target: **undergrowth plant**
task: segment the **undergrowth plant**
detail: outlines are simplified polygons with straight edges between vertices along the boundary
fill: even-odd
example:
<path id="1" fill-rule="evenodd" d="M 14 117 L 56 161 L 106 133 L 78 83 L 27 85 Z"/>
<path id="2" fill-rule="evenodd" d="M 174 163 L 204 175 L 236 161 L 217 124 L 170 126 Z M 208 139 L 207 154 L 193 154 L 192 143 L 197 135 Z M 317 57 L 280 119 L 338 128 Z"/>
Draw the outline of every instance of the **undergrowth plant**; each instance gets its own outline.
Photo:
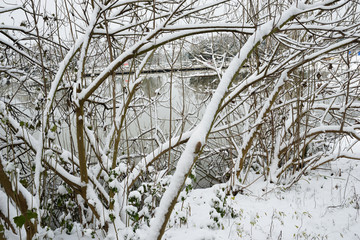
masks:
<path id="1" fill-rule="evenodd" d="M 216 187 L 218 188 L 214 188 L 214 192 L 215 196 L 211 198 L 211 202 L 210 203 L 211 209 L 209 213 L 210 217 L 210 218 L 213 222 L 207 226 L 212 229 L 219 229 L 217 228 L 223 229 L 224 227 L 224 219 L 227 218 L 235 218 L 239 216 L 239 211 L 236 211 L 228 202 L 228 197 L 229 197 L 226 193 L 226 189 L 224 188 Z"/>
<path id="2" fill-rule="evenodd" d="M 130 221 L 130 225 L 132 226 L 134 232 L 143 224 L 149 226 L 150 220 L 154 215 L 154 211 L 162 195 L 170 183 L 172 177 L 169 175 L 165 178 L 161 178 L 156 180 L 157 176 L 153 175 L 152 177 L 154 181 L 152 182 L 144 182 L 135 190 L 129 193 L 128 198 L 128 204 L 126 208 L 126 212 L 129 217 Z"/>

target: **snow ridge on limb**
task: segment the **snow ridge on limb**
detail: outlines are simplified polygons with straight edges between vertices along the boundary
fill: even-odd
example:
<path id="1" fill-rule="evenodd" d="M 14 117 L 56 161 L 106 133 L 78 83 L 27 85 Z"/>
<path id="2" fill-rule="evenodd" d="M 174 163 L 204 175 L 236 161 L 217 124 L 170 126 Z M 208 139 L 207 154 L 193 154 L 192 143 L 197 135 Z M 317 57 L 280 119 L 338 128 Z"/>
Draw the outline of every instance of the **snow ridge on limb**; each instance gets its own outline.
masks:
<path id="1" fill-rule="evenodd" d="M 44 112 L 43 123 L 45 127 L 44 128 L 45 130 L 48 126 L 48 120 L 51 108 L 55 98 L 56 93 L 61 82 L 64 74 L 71 61 L 75 55 L 81 48 L 84 42 L 88 37 L 87 34 L 92 31 L 87 30 L 85 34 L 78 38 L 74 44 L 70 49 L 62 61 L 60 62 L 59 67 L 55 76 L 54 80 L 52 81 L 50 90 L 48 94 Z M 96 23 L 95 19 L 96 19 L 97 15 L 100 10 L 99 8 L 96 8 L 96 12 L 94 9 L 94 14 L 92 15 L 91 24 L 92 25 L 89 25 L 87 29 L 93 29 Z"/>
<path id="2" fill-rule="evenodd" d="M 16 209 L 10 207 L 8 210 L 3 211 L 4 207 L 0 207 L 0 213 L 7 213 L 9 209 L 15 210 L 15 215 L 17 212 L 17 208 L 21 213 L 22 215 L 26 216 L 28 210 L 32 204 L 34 199 L 31 193 L 28 192 L 18 180 L 16 176 L 13 180 L 7 175 L 6 171 L 8 171 L 4 167 L 4 162 L 2 157 L 0 154 L 0 177 L 1 185 L 4 190 L 6 194 L 12 201 L 16 205 Z M 34 235 L 37 230 L 37 224 L 28 219 L 24 223 L 26 231 L 28 235 Z M 14 223 L 13 219 L 9 218 L 10 216 L 6 219 L 13 225 Z M 0 193 L 3 192 L 1 188 Z M 12 227 L 13 231 L 16 230 Z M 7 201 L 2 201 L 5 202 Z"/>
<path id="3" fill-rule="evenodd" d="M 81 195 L 85 201 L 90 200 L 86 198 L 86 193 L 81 193 L 81 188 L 84 187 L 84 184 L 79 177 L 75 176 L 70 173 L 65 169 L 53 158 L 43 159 L 42 163 L 45 164 L 70 186 L 76 193 Z M 26 128 L 21 127 L 19 123 L 9 114 L 6 113 L 5 106 L 4 102 L 0 102 L 0 115 L 4 116 L 7 121 L 9 125 L 16 133 L 17 138 L 22 139 L 25 144 L 37 155 L 39 150 L 39 140 L 35 139 L 27 130 Z M 106 202 L 109 202 L 109 197 L 105 190 L 96 178 L 96 177 L 90 174 L 89 177 L 89 181 L 88 185 L 91 184 L 92 188 L 97 189 L 101 194 L 101 195 Z M 104 220 L 108 220 L 101 214 L 105 211 L 100 206 L 100 201 L 96 194 L 92 194 L 91 199 L 93 203 L 99 203 L 92 207 L 95 215 L 100 216 L 99 219 L 101 224 L 105 224 Z M 76 165 L 80 165 L 77 163 L 79 162 L 71 153 L 64 149 L 45 149 L 52 151 L 60 156 L 65 161 L 67 161 L 67 158 L 73 157 L 72 161 L 73 160 Z M 37 202 L 34 196 L 30 194 L 26 194 L 25 189 L 19 181 L 18 185 L 18 189 L 23 191 L 23 195 L 27 197 L 27 201 L 32 208 L 39 209 Z"/>
<path id="4" fill-rule="evenodd" d="M 80 53 L 79 59 L 77 63 L 78 70 L 77 74 L 77 78 L 76 82 L 73 87 L 73 98 L 75 102 L 76 105 L 80 105 L 77 99 L 77 94 L 82 88 L 82 80 L 85 69 L 85 66 L 86 56 L 89 44 L 90 44 L 91 36 L 97 22 L 98 15 L 101 9 L 97 6 L 96 6 L 92 14 L 89 24 L 85 33 L 83 36 L 84 37 L 83 42 Z"/>
<path id="5" fill-rule="evenodd" d="M 6 40 L 2 38 L 0 38 L 0 43 L 1 43 L 7 46 L 12 49 L 26 58 L 31 62 L 32 62 L 41 67 L 41 63 L 36 59 L 35 59 L 28 54 L 24 51 L 15 46 L 15 44 L 13 44 L 13 43 Z"/>
<path id="6" fill-rule="evenodd" d="M 22 139 L 25 144 L 29 146 L 31 150 L 37 153 L 38 148 L 37 147 L 39 144 L 38 140 L 33 137 L 26 129 L 26 128 L 21 127 L 19 123 L 9 114 L 7 114 L 5 108 L 5 104 L 2 102 L 0 102 L 0 115 L 3 115 L 4 118 L 7 119 L 7 123 L 16 133 L 17 138 Z M 62 178 L 65 182 L 74 187 L 74 189 L 78 189 L 81 184 L 80 180 L 81 179 L 75 176 L 74 176 L 67 171 L 59 164 L 58 165 L 56 161 L 51 160 L 49 161 L 45 161 L 45 165 L 46 164 Z M 61 150 L 63 151 L 58 155 L 64 156 L 62 157 L 71 156 L 71 154 L 65 150 Z"/>
<path id="7" fill-rule="evenodd" d="M 174 33 L 172 32 L 165 34 L 154 41 L 153 40 L 161 34 L 168 32 L 167 27 L 170 26 L 180 19 L 192 13 L 198 12 L 205 9 L 216 6 L 230 0 L 222 0 L 209 4 L 203 5 L 182 14 L 182 9 L 177 9 L 168 15 L 166 15 L 167 18 L 156 28 L 148 33 L 131 47 L 121 54 L 115 59 L 85 88 L 78 94 L 79 101 L 84 101 L 89 98 L 92 94 L 105 80 L 108 76 L 125 62 L 137 55 L 141 55 L 159 47 L 169 42 L 192 35 L 217 31 L 240 32 L 249 34 L 254 31 L 245 30 L 243 26 L 236 31 L 233 27 L 229 28 L 221 28 L 217 29 L 207 27 L 212 24 L 204 24 L 205 29 L 200 30 L 196 28 L 189 30 L 183 30 Z M 118 32 L 127 29 L 127 27 L 121 27 L 121 28 L 113 31 Z M 178 8 L 186 2 L 184 1 L 179 3 Z M 112 31 L 110 28 L 110 34 Z"/>
<path id="8" fill-rule="evenodd" d="M 244 159 L 251 146 L 254 139 L 256 133 L 261 126 L 261 124 L 263 120 L 266 115 L 270 110 L 276 99 L 279 93 L 284 85 L 287 78 L 288 71 L 284 71 L 281 75 L 281 76 L 273 90 L 271 94 L 262 108 L 254 124 L 254 126 L 249 133 L 245 135 L 243 144 L 239 152 L 239 155 L 236 161 L 235 170 L 232 174 L 230 182 L 230 188 L 234 186 L 233 183 L 237 183 L 240 175 L 240 171 L 242 170 L 244 163 Z M 232 179 L 234 182 L 231 181 Z"/>
<path id="9" fill-rule="evenodd" d="M 176 10 L 168 17 L 168 19 L 157 28 L 156 28 L 150 32 L 142 39 L 135 44 L 124 52 L 118 57 L 114 60 L 97 76 L 95 80 L 77 94 L 79 102 L 83 102 L 90 97 L 95 90 L 104 82 L 106 78 L 112 74 L 112 72 L 122 65 L 126 61 L 134 56 L 139 54 L 139 49 L 160 33 L 163 29 L 168 23 L 173 14 L 175 14 Z M 154 47 L 149 47 L 143 53 L 150 51 Z M 181 3 L 180 5 L 177 7 L 180 7 Z"/>
<path id="10" fill-rule="evenodd" d="M 47 136 L 47 132 L 49 128 L 48 121 L 50 114 L 51 108 L 54 101 L 57 90 L 63 75 L 68 65 L 78 49 L 83 44 L 83 40 L 87 39 L 85 34 L 84 38 L 77 42 L 74 46 L 68 53 L 65 58 L 61 63 L 58 71 L 55 77 L 55 79 L 52 83 L 51 89 L 46 103 L 44 112 L 42 120 L 42 133 L 40 134 L 40 138 L 36 146 L 35 169 L 34 183 L 35 187 L 35 202 L 38 207 L 40 203 L 39 197 L 40 193 L 40 174 L 43 168 L 42 165 L 42 160 L 44 152 L 44 143 Z M 94 11 L 91 23 L 93 24 L 88 28 L 93 29 L 96 21 L 93 18 L 95 18 L 100 10 L 98 7 Z M 39 209 L 37 209 L 38 213 L 38 219 L 40 222 L 40 214 Z"/>
<path id="11" fill-rule="evenodd" d="M 11 228 L 12 232 L 16 234 L 17 233 L 17 229 L 16 225 L 13 220 L 13 218 L 17 216 L 17 211 L 16 207 L 15 207 L 7 201 L 1 201 L 0 204 L 0 213 L 4 214 L 3 215 L 2 219 L 6 222 L 7 225 Z M 8 196 L 2 191 L 0 191 L 0 199 L 7 199 Z"/>
<path id="12" fill-rule="evenodd" d="M 23 7 L 23 5 L 14 5 L 16 6 L 8 7 L 4 7 L 0 8 L 0 14 L 3 13 L 13 11 L 18 9 L 22 9 Z"/>
<path id="13" fill-rule="evenodd" d="M 301 51 L 296 52 L 284 60 L 273 67 L 265 70 L 269 66 L 264 66 L 260 68 L 260 73 L 255 72 L 254 74 L 248 77 L 245 81 L 240 84 L 229 93 L 224 100 L 220 109 L 221 110 L 226 106 L 236 97 L 244 90 L 251 85 L 258 82 L 265 77 L 270 76 L 284 69 L 286 64 L 291 64 L 286 67 L 286 71 L 290 72 L 307 62 L 321 58 L 325 54 L 352 43 L 357 41 L 359 38 L 349 38 L 336 43 L 322 49 L 320 49 L 316 52 L 302 58 L 302 61 L 298 62 L 292 60 L 299 55 Z M 211 132 L 221 131 L 229 127 L 234 126 L 246 120 L 250 115 L 254 114 L 254 110 L 252 112 L 245 116 L 226 125 L 221 126 L 214 128 Z M 340 106 L 330 106 L 323 104 L 315 104 L 311 109 L 323 109 L 328 107 L 332 109 L 340 109 Z M 356 103 L 352 103 L 351 107 L 359 109 L 360 105 Z M 275 109 L 290 103 L 290 101 L 274 107 Z M 214 125 L 214 126 L 218 126 L 222 119 L 218 119 Z M 322 88 L 319 88 L 318 93 L 320 92 Z"/>
<path id="14" fill-rule="evenodd" d="M 267 70 L 267 72 L 260 70 L 260 73 L 255 73 L 249 77 L 241 84 L 234 89 L 225 99 L 223 103 L 222 108 L 226 106 L 229 102 L 231 100 L 239 94 L 250 85 L 255 83 L 267 76 L 269 76 L 280 71 L 284 68 L 286 64 L 291 63 L 286 68 L 285 72 L 290 72 L 307 62 L 321 58 L 325 54 L 337 49 L 345 46 L 357 41 L 358 38 L 354 37 L 340 41 L 317 51 L 309 55 L 304 57 L 300 62 L 294 62 L 290 63 L 291 58 L 292 59 L 299 55 L 302 51 L 298 51 L 274 67 Z M 221 130 L 234 125 L 247 119 L 249 115 L 248 115 L 234 122 L 227 126 L 221 126 L 213 130 L 216 131 Z M 271 165 L 270 170 L 270 176 L 273 177 L 279 175 L 274 173 L 278 160 L 276 156 Z M 309 131 L 308 136 L 314 135 L 312 133 L 318 131 L 314 129 Z M 247 151 L 243 152 L 240 152 L 241 157 L 239 158 L 244 158 Z M 281 147 L 280 145 L 276 145 L 276 149 Z M 317 104 L 311 108 L 313 109 L 316 108 Z M 247 149 L 244 144 L 242 149 Z M 239 168 L 235 171 L 239 174 Z M 254 124 L 255 128 L 260 125 Z M 251 130 L 252 134 L 256 133 L 252 130 Z M 260 124 L 261 120 L 256 121 Z M 265 67 L 260 68 L 265 70 Z M 351 134 L 355 133 L 353 130 Z M 348 131 L 351 128 L 347 128 Z M 276 110 L 277 106 L 274 107 Z M 217 123 L 221 121 L 218 120 Z M 353 105 L 356 107 L 356 104 Z M 250 145 L 247 146 L 250 147 Z"/>
<path id="15" fill-rule="evenodd" d="M 86 158 L 85 150 L 84 121 L 84 113 L 83 102 L 78 100 L 77 95 L 80 90 L 81 92 L 83 81 L 84 81 L 83 76 L 85 68 L 85 63 L 87 50 L 90 43 L 91 37 L 92 32 L 96 24 L 100 9 L 97 5 L 92 13 L 88 27 L 86 32 L 84 35 L 84 41 L 81 48 L 79 59 L 77 63 L 78 69 L 76 82 L 73 86 L 73 94 L 74 96 L 73 101 L 76 107 L 76 127 L 77 143 L 77 147 L 79 158 L 79 162 L 81 181 L 88 184 L 88 176 Z M 83 190 L 82 188 L 82 193 L 86 195 L 86 188 L 85 186 Z"/>
<path id="16" fill-rule="evenodd" d="M 340 125 L 335 125 L 333 126 L 321 126 L 313 128 L 307 132 L 301 133 L 300 139 L 308 138 L 310 137 L 314 137 L 321 134 L 332 133 L 339 133 L 346 134 L 360 141 L 360 135 L 357 131 L 360 129 L 360 125 L 349 126 L 342 129 Z M 360 156 L 357 154 L 351 154 L 349 150 L 345 151 L 342 151 L 341 154 L 339 152 L 339 156 L 336 154 L 332 154 L 319 160 L 319 163 L 316 163 L 316 166 L 319 166 L 325 163 L 330 161 L 341 157 L 341 156 L 350 158 L 354 159 L 358 159 Z M 279 178 L 282 173 L 293 165 L 293 160 L 291 159 L 284 163 L 280 169 L 276 169 L 276 165 L 278 164 L 278 158 L 277 156 L 272 164 L 271 169 L 272 173 L 271 175 L 275 178 Z M 277 152 L 280 152 L 287 148 L 290 144 L 294 144 L 298 140 L 293 137 L 286 143 L 282 144 L 283 145 L 278 144 L 278 148 Z M 309 167 L 312 164 L 308 164 Z M 317 167 L 312 167 L 313 169 Z"/>
<path id="17" fill-rule="evenodd" d="M 225 72 L 205 112 L 204 117 L 194 131 L 187 144 L 183 153 L 180 158 L 171 182 L 169 187 L 165 192 L 150 227 L 151 239 L 161 239 L 166 227 L 167 222 L 171 214 L 173 208 L 176 203 L 179 194 L 189 172 L 194 163 L 197 159 L 198 154 L 197 150 L 200 142 L 200 152 L 205 144 L 209 133 L 213 125 L 216 116 L 231 83 L 238 73 L 238 71 L 244 64 L 248 57 L 261 41 L 271 34 L 275 32 L 295 16 L 314 8 L 315 6 L 302 4 L 301 9 L 296 7 L 295 5 L 291 7 L 280 17 L 259 27 L 255 33 L 250 37 L 240 51 L 240 52 L 231 62 L 228 68 Z M 328 4 L 336 1 L 328 1 L 323 4 Z M 323 6 L 321 5 L 316 5 L 316 9 Z"/>

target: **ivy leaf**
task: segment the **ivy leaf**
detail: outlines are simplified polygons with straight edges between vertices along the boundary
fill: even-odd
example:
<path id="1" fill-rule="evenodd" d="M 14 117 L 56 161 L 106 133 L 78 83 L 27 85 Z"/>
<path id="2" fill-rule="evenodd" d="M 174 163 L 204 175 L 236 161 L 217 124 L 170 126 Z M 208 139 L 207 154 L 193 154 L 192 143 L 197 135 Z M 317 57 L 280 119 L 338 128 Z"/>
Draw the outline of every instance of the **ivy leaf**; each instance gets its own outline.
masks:
<path id="1" fill-rule="evenodd" d="M 37 213 L 30 210 L 27 210 L 26 214 L 26 218 L 24 215 L 17 216 L 12 219 L 14 219 L 14 223 L 20 228 L 25 224 L 26 220 L 31 220 L 29 219 L 37 218 Z"/>
<path id="2" fill-rule="evenodd" d="M 37 218 L 37 213 L 30 210 L 28 210 L 27 213 L 27 217 L 28 219 Z"/>
<path id="3" fill-rule="evenodd" d="M 111 221 L 114 222 L 114 221 L 116 217 L 112 214 L 109 215 Z"/>
<path id="4" fill-rule="evenodd" d="M 57 130 L 57 126 L 55 124 L 50 130 L 53 132 L 55 132 Z"/>
<path id="5" fill-rule="evenodd" d="M 20 228 L 23 226 L 26 220 L 25 216 L 21 215 L 19 216 L 17 216 L 12 219 L 14 219 L 14 223 Z"/>

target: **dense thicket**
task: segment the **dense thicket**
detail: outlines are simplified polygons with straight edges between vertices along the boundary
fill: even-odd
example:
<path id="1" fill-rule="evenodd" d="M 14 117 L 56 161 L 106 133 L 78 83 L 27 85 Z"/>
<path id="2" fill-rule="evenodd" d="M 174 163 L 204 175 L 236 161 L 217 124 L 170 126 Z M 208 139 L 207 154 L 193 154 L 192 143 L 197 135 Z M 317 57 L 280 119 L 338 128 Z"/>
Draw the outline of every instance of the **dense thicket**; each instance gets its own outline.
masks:
<path id="1" fill-rule="evenodd" d="M 149 237 L 160 239 L 180 193 L 192 187 L 186 179 L 191 179 L 202 187 L 226 182 L 228 194 L 236 194 L 257 179 L 290 186 L 309 171 L 341 157 L 360 159 L 352 151 L 352 144 L 359 140 L 359 72 L 356 55 L 359 50 L 359 5 L 357 1 L 247 1 L 162 1 L 96 0 L 86 1 L 60 0 L 53 2 L 28 0 L 15 5 L 0 4 L 0 18 L 10 20 L 0 24 L 0 79 L 1 85 L 0 122 L 0 224 L 2 233 L 10 232 L 29 238 L 49 228 L 63 228 L 70 232 L 75 223 L 83 227 L 118 233 L 127 226 L 132 226 L 135 230 L 148 225 Z M 191 76 L 180 69 L 207 68 L 206 76 Z M 159 74 L 150 74 L 155 69 Z"/>

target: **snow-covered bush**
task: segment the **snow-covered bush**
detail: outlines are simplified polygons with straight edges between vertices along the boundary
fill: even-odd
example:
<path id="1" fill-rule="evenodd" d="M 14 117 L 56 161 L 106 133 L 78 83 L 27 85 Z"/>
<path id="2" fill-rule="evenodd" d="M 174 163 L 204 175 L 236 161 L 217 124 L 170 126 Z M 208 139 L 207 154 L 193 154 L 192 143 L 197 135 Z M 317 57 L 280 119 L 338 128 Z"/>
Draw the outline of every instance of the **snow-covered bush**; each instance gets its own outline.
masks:
<path id="1" fill-rule="evenodd" d="M 143 182 L 139 188 L 129 193 L 128 198 L 128 204 L 126 208 L 126 212 L 129 217 L 131 221 L 131 225 L 134 231 L 135 232 L 140 226 L 144 225 L 149 226 L 150 220 L 154 215 L 154 211 L 156 207 L 158 202 L 168 186 L 171 180 L 171 176 L 167 176 L 167 178 L 161 178 L 159 182 L 155 180 L 152 182 Z M 155 178 L 157 176 L 152 176 Z"/>
<path id="2" fill-rule="evenodd" d="M 196 170 L 194 167 L 185 182 L 185 185 L 183 190 L 180 194 L 178 199 L 178 203 L 181 207 L 175 210 L 173 214 L 172 213 L 172 217 L 169 221 L 169 225 L 172 226 L 176 226 L 180 227 L 187 224 L 189 215 L 191 215 L 191 208 L 189 205 L 185 205 L 185 201 L 186 201 L 190 193 L 192 192 L 194 184 L 196 181 Z"/>
<path id="3" fill-rule="evenodd" d="M 224 188 L 220 188 L 220 187 L 214 189 L 215 195 L 216 196 L 211 199 L 210 207 L 212 208 L 209 213 L 210 217 L 213 221 L 213 223 L 207 227 L 212 228 L 220 228 L 220 229 L 224 228 L 223 221 L 224 223 L 224 218 L 235 218 L 239 216 L 239 211 L 234 209 L 227 201 L 228 197 L 229 197 L 226 193 L 226 189 Z"/>

